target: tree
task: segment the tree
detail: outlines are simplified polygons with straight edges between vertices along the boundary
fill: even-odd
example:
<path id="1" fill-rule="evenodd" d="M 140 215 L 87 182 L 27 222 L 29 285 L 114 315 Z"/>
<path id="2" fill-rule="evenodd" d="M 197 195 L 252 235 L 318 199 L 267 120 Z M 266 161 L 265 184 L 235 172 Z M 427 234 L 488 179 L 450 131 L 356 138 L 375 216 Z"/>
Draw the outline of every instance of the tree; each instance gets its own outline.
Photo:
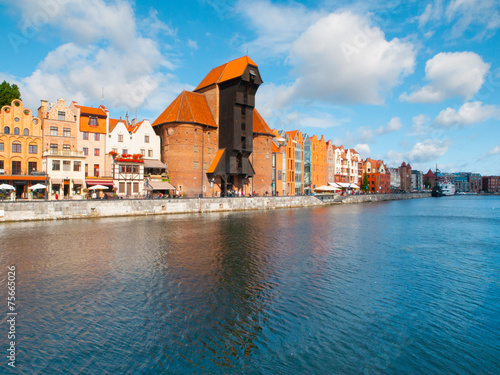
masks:
<path id="1" fill-rule="evenodd" d="M 365 171 L 363 178 L 362 184 L 361 186 L 361 190 L 366 192 L 367 191 L 369 190 L 369 182 L 368 177 L 366 172 Z"/>
<path id="2" fill-rule="evenodd" d="M 13 99 L 21 99 L 21 97 L 19 89 L 17 85 L 15 84 L 10 85 L 9 83 L 4 80 L 0 85 L 0 108 L 6 105 L 11 105 Z"/>

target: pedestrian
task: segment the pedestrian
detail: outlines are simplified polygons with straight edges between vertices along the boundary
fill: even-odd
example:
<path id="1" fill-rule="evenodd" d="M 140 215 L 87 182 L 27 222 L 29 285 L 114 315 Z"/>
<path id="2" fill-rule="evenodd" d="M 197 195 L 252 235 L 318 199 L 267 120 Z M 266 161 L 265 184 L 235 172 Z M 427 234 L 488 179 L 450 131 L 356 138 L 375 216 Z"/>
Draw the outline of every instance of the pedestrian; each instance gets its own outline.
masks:
<path id="1" fill-rule="evenodd" d="M 58 193 L 55 194 L 55 199 L 58 200 Z"/>

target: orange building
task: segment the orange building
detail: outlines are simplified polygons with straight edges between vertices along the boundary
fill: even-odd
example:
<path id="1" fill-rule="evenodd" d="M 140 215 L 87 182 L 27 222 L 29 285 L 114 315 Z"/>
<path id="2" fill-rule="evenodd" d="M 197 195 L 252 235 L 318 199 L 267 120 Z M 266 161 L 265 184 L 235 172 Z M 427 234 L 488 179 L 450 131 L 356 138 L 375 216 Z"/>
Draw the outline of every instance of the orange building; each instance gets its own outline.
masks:
<path id="1" fill-rule="evenodd" d="M 379 160 L 374 160 L 368 157 L 363 164 L 363 172 L 367 174 L 369 183 L 369 191 L 373 193 L 390 193 L 390 173 L 383 162 Z"/>
<path id="2" fill-rule="evenodd" d="M 14 186 L 17 198 L 27 198 L 29 192 L 28 187 L 38 183 L 46 183 L 46 178 L 43 172 L 42 161 L 42 128 L 40 119 L 33 116 L 32 112 L 29 108 L 24 108 L 21 100 L 16 99 L 12 101 L 10 106 L 2 106 L 0 114 L 0 183 L 5 183 Z"/>
<path id="3" fill-rule="evenodd" d="M 285 145 L 286 161 L 286 182 L 287 186 L 286 191 L 287 195 L 304 195 L 304 139 L 300 130 L 293 130 L 295 131 L 282 132 L 284 133 L 279 135 L 286 139 Z"/>

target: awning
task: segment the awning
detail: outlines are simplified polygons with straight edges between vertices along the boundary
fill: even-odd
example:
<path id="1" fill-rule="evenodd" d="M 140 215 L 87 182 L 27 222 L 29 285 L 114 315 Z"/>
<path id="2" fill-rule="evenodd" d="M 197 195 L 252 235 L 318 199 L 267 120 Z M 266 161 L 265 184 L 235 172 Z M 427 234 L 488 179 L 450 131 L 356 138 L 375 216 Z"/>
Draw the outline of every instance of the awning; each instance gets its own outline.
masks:
<path id="1" fill-rule="evenodd" d="M 164 181 L 149 181 L 148 184 L 150 189 L 153 190 L 176 190 L 176 188 L 168 182 Z"/>
<path id="2" fill-rule="evenodd" d="M 58 185 L 62 184 L 62 179 L 60 178 L 51 178 L 50 181 L 51 179 L 51 184 L 54 185 Z"/>
<path id="3" fill-rule="evenodd" d="M 111 180 L 86 180 L 86 182 L 88 186 L 99 185 L 109 186 L 113 186 L 113 181 Z"/>
<path id="4" fill-rule="evenodd" d="M 143 159 L 144 161 L 144 167 L 147 168 L 162 169 L 166 169 L 165 164 L 159 160 L 155 159 Z"/>
<path id="5" fill-rule="evenodd" d="M 84 184 L 84 180 L 82 179 L 73 179 L 73 184 L 76 185 L 82 185 Z"/>

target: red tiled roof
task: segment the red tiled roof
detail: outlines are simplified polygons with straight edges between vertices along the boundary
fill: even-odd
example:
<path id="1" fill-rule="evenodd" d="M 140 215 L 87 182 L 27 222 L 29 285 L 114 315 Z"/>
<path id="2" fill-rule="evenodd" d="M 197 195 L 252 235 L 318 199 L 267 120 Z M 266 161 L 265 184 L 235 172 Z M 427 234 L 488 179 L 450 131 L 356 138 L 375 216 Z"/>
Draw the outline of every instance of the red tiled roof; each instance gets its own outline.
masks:
<path id="1" fill-rule="evenodd" d="M 85 114 L 90 115 L 101 116 L 106 117 L 107 115 L 105 111 L 101 108 L 88 107 L 86 106 L 76 105 L 76 107 L 80 108 L 80 114 Z"/>
<path id="2" fill-rule="evenodd" d="M 123 120 L 115 119 L 111 119 L 110 117 L 109 122 L 109 132 L 113 131 L 113 130 L 116 126 L 118 123 L 119 122 L 123 122 Z"/>
<path id="3" fill-rule="evenodd" d="M 273 141 L 272 143 L 272 152 L 275 153 L 279 153 L 280 151 L 280 150 Z"/>
<path id="4" fill-rule="evenodd" d="M 211 111 L 205 96 L 202 94 L 185 91 L 183 91 L 158 118 L 154 121 L 152 125 L 155 126 L 167 123 L 189 123 L 206 125 L 213 127 L 217 127 Z"/>
<path id="5" fill-rule="evenodd" d="M 139 122 L 134 125 L 129 125 L 128 127 L 128 131 L 133 133 L 137 133 L 136 132 L 140 127 L 144 121 L 144 120 L 140 122 Z"/>
<path id="6" fill-rule="evenodd" d="M 215 170 L 221 158 L 225 151 L 225 148 L 221 149 L 219 149 L 213 159 L 206 173 L 210 174 L 215 172 Z"/>
<path id="7" fill-rule="evenodd" d="M 243 56 L 243 57 L 233 60 L 227 63 L 213 69 L 209 73 L 202 81 L 195 90 L 195 91 L 217 83 L 223 82 L 242 76 L 248 64 L 257 67 L 257 65 L 247 56 Z"/>
<path id="8" fill-rule="evenodd" d="M 258 111 L 254 107 L 253 112 L 253 133 L 257 133 L 262 134 L 274 136 L 273 132 L 271 130 Z"/>

